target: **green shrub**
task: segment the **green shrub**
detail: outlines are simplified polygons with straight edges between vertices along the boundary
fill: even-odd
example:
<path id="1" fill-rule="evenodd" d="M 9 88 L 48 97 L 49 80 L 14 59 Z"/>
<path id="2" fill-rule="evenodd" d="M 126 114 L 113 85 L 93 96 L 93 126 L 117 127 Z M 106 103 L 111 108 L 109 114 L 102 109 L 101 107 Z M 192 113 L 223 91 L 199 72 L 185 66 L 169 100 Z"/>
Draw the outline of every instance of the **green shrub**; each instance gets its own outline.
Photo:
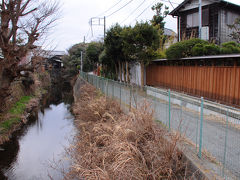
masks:
<path id="1" fill-rule="evenodd" d="M 222 47 L 230 47 L 228 46 L 240 47 L 240 45 L 237 43 L 233 41 L 229 41 L 231 42 L 226 42 L 221 44 Z"/>
<path id="2" fill-rule="evenodd" d="M 220 47 L 218 45 L 212 44 L 208 44 L 204 45 L 204 55 L 218 55 L 220 52 Z"/>
<path id="3" fill-rule="evenodd" d="M 204 54 L 204 45 L 202 44 L 196 44 L 192 49 L 192 55 L 195 56 L 203 56 Z"/>
<path id="4" fill-rule="evenodd" d="M 169 47 L 166 51 L 167 60 L 168 59 L 177 59 L 187 57 L 191 57 L 192 55 L 192 49 L 196 44 L 209 44 L 208 42 L 200 39 L 189 39 L 191 40 L 182 41 L 174 44 Z M 197 45 L 199 46 L 201 45 Z"/>
<path id="5" fill-rule="evenodd" d="M 159 59 L 165 59 L 166 57 L 166 51 L 164 50 L 158 50 L 156 53 L 156 58 Z"/>
<path id="6" fill-rule="evenodd" d="M 230 42 L 226 42 L 221 44 L 221 48 L 220 50 L 221 54 L 229 54 L 240 53 L 240 45 L 238 43 L 231 41 Z"/>

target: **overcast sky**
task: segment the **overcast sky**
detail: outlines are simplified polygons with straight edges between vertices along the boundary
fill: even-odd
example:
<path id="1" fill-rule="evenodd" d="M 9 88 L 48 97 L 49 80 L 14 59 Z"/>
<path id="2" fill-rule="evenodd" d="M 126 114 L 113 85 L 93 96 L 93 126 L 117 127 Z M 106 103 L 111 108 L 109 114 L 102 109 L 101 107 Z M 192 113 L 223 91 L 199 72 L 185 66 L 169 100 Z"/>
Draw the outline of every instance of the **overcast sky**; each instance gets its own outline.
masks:
<path id="1" fill-rule="evenodd" d="M 154 13 L 151 9 L 152 5 L 156 4 L 157 2 L 161 2 L 170 8 L 170 12 L 174 8 L 178 6 L 184 0 L 171 0 L 172 5 L 166 0 L 101 0 L 59 0 L 62 5 L 62 15 L 52 33 L 48 36 L 47 47 L 49 49 L 61 50 L 65 51 L 73 45 L 80 42 L 83 42 L 85 35 L 86 39 L 86 43 L 103 37 L 103 26 L 93 26 L 92 31 L 91 31 L 89 23 L 90 18 L 94 17 L 98 17 L 102 18 L 106 15 L 106 27 L 107 29 L 112 25 L 116 23 L 123 25 L 134 25 L 136 21 L 142 21 L 150 20 Z M 166 21 L 165 27 L 177 31 L 177 26 L 176 19 L 171 16 L 168 16 L 165 21 Z M 227 0 L 230 2 L 240 5 L 240 0 Z M 122 6 L 126 5 L 125 7 Z M 119 8 L 123 7 L 122 9 Z"/>

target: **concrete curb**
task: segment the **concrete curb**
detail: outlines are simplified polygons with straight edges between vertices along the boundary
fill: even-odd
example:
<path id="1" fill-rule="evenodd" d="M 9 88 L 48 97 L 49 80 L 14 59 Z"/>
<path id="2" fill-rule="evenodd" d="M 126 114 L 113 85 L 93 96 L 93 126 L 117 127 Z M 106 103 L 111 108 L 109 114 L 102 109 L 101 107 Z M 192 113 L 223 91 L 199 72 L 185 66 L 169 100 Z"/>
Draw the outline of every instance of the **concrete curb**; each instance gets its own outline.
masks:
<path id="1" fill-rule="evenodd" d="M 222 114 L 224 117 L 228 112 L 228 116 L 235 119 L 240 120 L 240 109 L 235 108 L 230 106 L 228 106 L 211 101 L 207 100 L 204 100 L 204 108 L 208 110 L 203 113 L 210 115 L 210 114 L 217 115 Z M 193 104 L 191 105 L 197 106 L 191 109 L 193 110 L 197 110 L 196 107 L 200 107 L 201 103 L 201 98 L 191 96 L 181 93 L 173 91 L 171 91 L 171 99 L 173 100 L 172 103 L 174 104 L 183 105 L 181 104 L 180 104 L 180 100 L 182 100 L 186 103 Z M 160 94 L 164 96 L 168 96 L 168 94 L 167 90 L 159 88 L 155 88 L 147 86 L 146 85 L 146 90 L 148 95 L 156 95 L 156 93 Z M 160 97 L 156 97 L 163 100 L 167 100 L 164 98 Z M 175 99 L 175 103 L 174 101 Z"/>

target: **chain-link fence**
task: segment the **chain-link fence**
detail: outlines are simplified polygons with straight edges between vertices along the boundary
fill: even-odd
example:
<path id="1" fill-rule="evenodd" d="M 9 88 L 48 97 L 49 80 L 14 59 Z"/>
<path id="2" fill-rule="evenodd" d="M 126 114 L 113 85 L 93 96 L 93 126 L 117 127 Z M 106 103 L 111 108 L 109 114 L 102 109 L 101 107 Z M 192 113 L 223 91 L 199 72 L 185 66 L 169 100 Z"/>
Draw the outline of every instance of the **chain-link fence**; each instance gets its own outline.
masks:
<path id="1" fill-rule="evenodd" d="M 218 164 L 218 173 L 222 175 L 222 177 L 227 178 L 226 171 L 232 173 L 238 179 L 240 179 L 240 109 L 238 109 L 205 100 L 202 98 L 191 97 L 187 95 L 163 89 L 145 86 L 144 88 L 115 81 L 82 72 L 81 71 L 80 76 L 94 86 L 102 91 L 107 96 L 114 98 L 119 101 L 119 102 L 123 108 L 136 108 L 142 100 L 150 101 L 154 112 L 154 118 L 170 130 L 181 132 L 181 133 L 189 143 L 195 147 L 195 151 L 200 159 L 203 154 L 210 158 L 214 163 Z"/>

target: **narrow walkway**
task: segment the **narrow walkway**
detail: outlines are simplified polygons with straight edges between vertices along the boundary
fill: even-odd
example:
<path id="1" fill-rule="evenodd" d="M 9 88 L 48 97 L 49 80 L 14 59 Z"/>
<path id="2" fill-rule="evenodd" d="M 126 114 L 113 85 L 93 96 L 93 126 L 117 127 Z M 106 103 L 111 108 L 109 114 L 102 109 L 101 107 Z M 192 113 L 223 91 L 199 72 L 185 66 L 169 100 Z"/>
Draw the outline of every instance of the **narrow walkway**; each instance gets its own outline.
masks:
<path id="1" fill-rule="evenodd" d="M 99 88 L 107 95 L 119 99 L 122 104 L 129 106 L 130 104 L 134 107 L 141 101 L 146 100 L 151 102 L 155 113 L 155 119 L 173 130 L 181 131 L 185 136 L 189 143 L 196 147 L 195 152 L 197 155 L 198 151 L 198 147 L 200 139 L 200 99 L 182 94 L 175 93 L 171 93 L 170 113 L 169 110 L 169 100 L 168 93 L 166 90 L 149 87 L 146 87 L 144 92 L 136 88 L 129 87 L 123 84 L 94 76 L 91 76 L 90 83 Z M 240 126 L 239 109 L 236 109 L 218 104 L 207 100 L 204 104 L 202 130 L 202 152 L 208 156 L 212 161 L 216 163 L 218 168 L 213 170 L 222 176 L 229 178 L 225 172 L 230 171 L 238 180 L 240 177 Z M 178 95 L 181 98 L 177 98 Z"/>

